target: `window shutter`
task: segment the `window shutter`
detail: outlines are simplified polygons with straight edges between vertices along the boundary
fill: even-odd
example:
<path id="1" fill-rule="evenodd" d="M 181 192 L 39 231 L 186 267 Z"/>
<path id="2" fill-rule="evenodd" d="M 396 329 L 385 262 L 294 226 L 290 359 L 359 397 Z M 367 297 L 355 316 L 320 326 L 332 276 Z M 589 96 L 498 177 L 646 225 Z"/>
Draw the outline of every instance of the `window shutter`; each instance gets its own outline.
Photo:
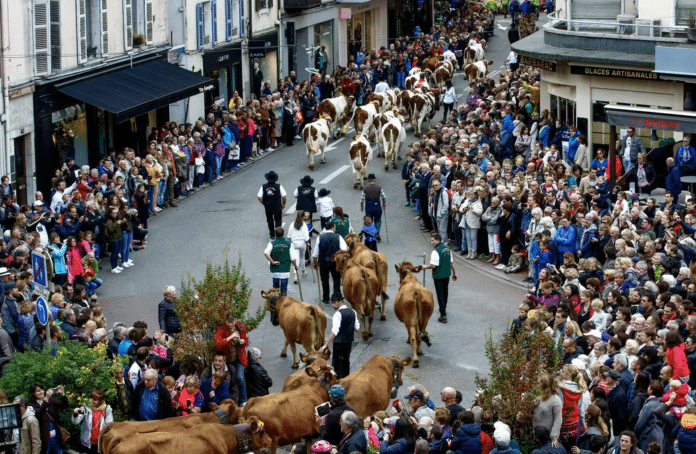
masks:
<path id="1" fill-rule="evenodd" d="M 86 0 L 77 0 L 77 29 L 78 47 L 77 51 L 78 59 L 78 63 L 85 63 L 87 60 L 87 33 Z"/>
<path id="2" fill-rule="evenodd" d="M 146 44 L 152 44 L 154 39 L 153 18 L 153 5 L 152 0 L 145 0 L 145 10 L 146 32 Z"/>
<path id="3" fill-rule="evenodd" d="M 34 69 L 35 75 L 47 75 L 49 72 L 51 57 L 49 52 L 50 46 L 49 21 L 49 6 L 47 0 L 34 0 L 34 13 L 33 17 L 34 33 Z"/>
<path id="4" fill-rule="evenodd" d="M 263 0 L 255 0 L 255 8 L 257 12 L 260 11 L 263 7 Z"/>
<path id="5" fill-rule="evenodd" d="M 50 0 L 50 38 L 51 60 L 51 68 L 52 72 L 59 72 L 62 68 L 61 44 L 60 9 L 60 0 Z"/>
<path id="6" fill-rule="evenodd" d="M 101 54 L 104 55 L 108 54 L 108 0 L 101 0 Z"/>
<path id="7" fill-rule="evenodd" d="M 124 0 L 124 47 L 126 51 L 133 49 L 133 0 Z"/>
<path id="8" fill-rule="evenodd" d="M 231 1 L 236 1 L 238 2 L 240 18 L 239 19 L 239 36 L 243 38 L 244 36 L 245 38 L 245 27 L 244 6 L 244 1 L 242 0 L 233 0 Z"/>
<path id="9" fill-rule="evenodd" d="M 217 0 L 211 0 L 211 18 L 212 24 L 211 31 L 212 37 L 211 37 L 213 46 L 217 44 Z"/>
<path id="10" fill-rule="evenodd" d="M 224 0 L 225 4 L 225 37 L 226 41 L 230 41 L 232 38 L 232 9 L 231 0 Z"/>
<path id="11" fill-rule="evenodd" d="M 273 0 L 267 0 L 267 7 L 270 8 L 268 9 L 273 8 Z"/>
<path id="12" fill-rule="evenodd" d="M 204 29 L 204 11 L 203 7 L 204 7 L 203 3 L 198 3 L 196 6 L 196 28 L 197 44 L 197 48 L 200 49 L 203 47 L 205 30 Z"/>

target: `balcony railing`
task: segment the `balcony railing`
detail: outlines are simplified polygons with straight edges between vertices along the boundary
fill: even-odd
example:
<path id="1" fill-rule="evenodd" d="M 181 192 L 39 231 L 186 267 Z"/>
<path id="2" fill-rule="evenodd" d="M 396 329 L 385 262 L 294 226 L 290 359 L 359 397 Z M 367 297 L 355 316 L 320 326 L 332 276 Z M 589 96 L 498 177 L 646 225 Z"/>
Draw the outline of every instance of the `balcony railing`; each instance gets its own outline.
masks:
<path id="1" fill-rule="evenodd" d="M 616 20 L 608 19 L 566 19 L 558 17 L 559 10 L 548 15 L 549 20 L 544 27 L 548 29 L 601 34 L 606 35 L 614 35 L 664 39 L 668 40 L 676 38 L 678 42 L 687 36 L 685 24 L 681 25 L 681 16 L 686 15 L 687 21 L 690 14 L 696 14 L 696 9 L 686 8 L 677 8 L 677 26 L 662 25 L 660 19 L 640 19 L 627 15 L 623 19 L 620 15 Z"/>

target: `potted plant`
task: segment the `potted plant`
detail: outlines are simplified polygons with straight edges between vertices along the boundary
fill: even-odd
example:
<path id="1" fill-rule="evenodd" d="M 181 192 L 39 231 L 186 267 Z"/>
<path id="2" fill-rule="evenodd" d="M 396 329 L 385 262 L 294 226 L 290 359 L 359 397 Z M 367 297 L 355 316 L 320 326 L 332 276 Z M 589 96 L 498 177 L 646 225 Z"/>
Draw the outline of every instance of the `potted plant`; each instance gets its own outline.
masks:
<path id="1" fill-rule="evenodd" d="M 695 13 L 691 13 L 688 19 L 688 26 L 686 30 L 689 41 L 694 42 L 696 42 L 696 15 L 693 14 Z"/>

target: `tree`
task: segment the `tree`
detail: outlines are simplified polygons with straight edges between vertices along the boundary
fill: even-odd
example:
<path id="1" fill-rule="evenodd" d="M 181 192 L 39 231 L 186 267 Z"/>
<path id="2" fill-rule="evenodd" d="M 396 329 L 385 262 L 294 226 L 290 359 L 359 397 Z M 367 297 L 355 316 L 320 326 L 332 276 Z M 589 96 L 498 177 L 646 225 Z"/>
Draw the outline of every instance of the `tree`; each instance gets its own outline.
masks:
<path id="1" fill-rule="evenodd" d="M 207 264 L 204 278 L 197 282 L 190 274 L 182 281 L 180 296 L 175 302 L 175 308 L 179 318 L 182 331 L 177 342 L 175 357 L 177 361 L 193 356 L 199 358 L 206 364 L 211 363 L 215 350 L 215 333 L 218 325 L 225 322 L 226 315 L 232 311 L 240 322 L 250 332 L 257 327 L 265 315 L 265 306 L 260 307 L 252 317 L 248 312 L 248 304 L 251 293 L 250 282 L 243 269 L 240 255 L 237 264 L 230 264 L 226 253 L 224 263 L 216 265 Z"/>
<path id="2" fill-rule="evenodd" d="M 486 355 L 489 361 L 490 369 L 489 378 L 482 378 L 477 374 L 475 381 L 478 389 L 477 399 L 484 412 L 508 424 L 514 436 L 519 440 L 523 453 L 531 452 L 534 447 L 532 428 L 532 416 L 540 395 L 538 380 L 540 373 L 545 372 L 554 375 L 561 367 L 561 353 L 560 344 L 556 343 L 551 335 L 544 331 L 543 315 L 531 313 L 526 326 L 517 333 L 510 331 L 504 334 L 498 342 L 494 342 L 492 332 L 486 336 Z"/>

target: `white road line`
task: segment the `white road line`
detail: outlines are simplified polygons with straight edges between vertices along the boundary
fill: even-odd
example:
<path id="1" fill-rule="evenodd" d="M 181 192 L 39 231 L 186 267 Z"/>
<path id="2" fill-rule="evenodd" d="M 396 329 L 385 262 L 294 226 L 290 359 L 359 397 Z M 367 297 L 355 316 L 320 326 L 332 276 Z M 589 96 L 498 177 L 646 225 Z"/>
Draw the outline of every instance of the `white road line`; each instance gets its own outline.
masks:
<path id="1" fill-rule="evenodd" d="M 350 167 L 350 165 L 344 165 L 333 172 L 318 183 L 322 185 L 326 184 L 332 180 Z"/>
<path id="2" fill-rule="evenodd" d="M 292 204 L 285 213 L 286 215 L 290 215 L 294 213 L 295 213 L 296 209 L 296 202 Z"/>
<path id="3" fill-rule="evenodd" d="M 284 228 L 285 227 L 285 223 L 284 221 L 281 225 L 281 228 Z"/>
<path id="4" fill-rule="evenodd" d="M 500 70 L 496 70 L 492 72 L 487 76 L 492 77 L 498 74 L 499 72 L 500 74 Z"/>
<path id="5" fill-rule="evenodd" d="M 336 148 L 337 144 L 346 139 L 343 137 L 335 141 L 328 145 L 327 144 L 326 150 L 327 152 L 330 151 L 334 150 Z"/>

